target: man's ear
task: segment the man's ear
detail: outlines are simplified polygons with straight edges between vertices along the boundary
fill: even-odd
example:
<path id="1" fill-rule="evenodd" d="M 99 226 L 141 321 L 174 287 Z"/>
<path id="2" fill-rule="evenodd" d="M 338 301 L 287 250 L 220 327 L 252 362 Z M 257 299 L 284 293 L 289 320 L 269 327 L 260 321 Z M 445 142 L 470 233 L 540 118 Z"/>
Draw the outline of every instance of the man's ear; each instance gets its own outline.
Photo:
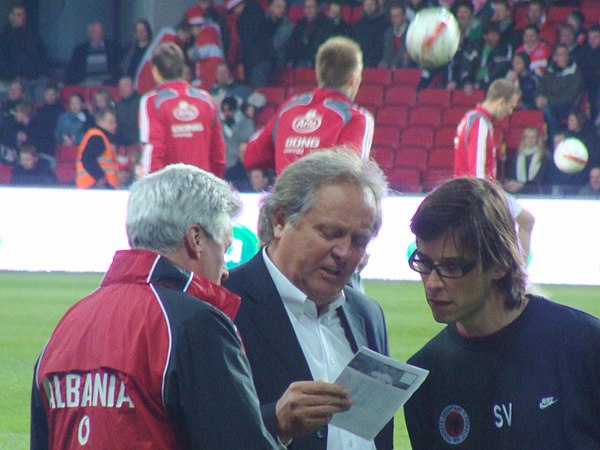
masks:
<path id="1" fill-rule="evenodd" d="M 186 231 L 185 238 L 185 246 L 189 257 L 195 259 L 199 257 L 204 249 L 206 236 L 202 228 L 198 224 L 194 224 L 189 227 Z"/>
<path id="2" fill-rule="evenodd" d="M 281 209 L 277 209 L 279 210 L 276 210 L 273 216 L 273 234 L 275 238 L 277 238 L 281 237 L 281 235 L 285 227 L 285 215 Z"/>

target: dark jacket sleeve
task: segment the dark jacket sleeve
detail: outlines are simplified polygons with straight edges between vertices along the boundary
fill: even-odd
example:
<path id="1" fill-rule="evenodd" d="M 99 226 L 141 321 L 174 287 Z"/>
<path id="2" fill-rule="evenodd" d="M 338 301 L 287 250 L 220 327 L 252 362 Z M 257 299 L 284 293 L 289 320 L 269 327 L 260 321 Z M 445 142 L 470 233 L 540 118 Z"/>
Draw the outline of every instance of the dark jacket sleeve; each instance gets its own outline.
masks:
<path id="1" fill-rule="evenodd" d="M 208 307 L 174 328 L 174 345 L 173 358 L 168 371 L 165 399 L 167 410 L 176 423 L 180 424 L 189 448 L 233 449 L 250 448 L 257 450 L 279 448 L 264 426 L 261 418 L 258 399 L 254 387 L 248 362 L 242 350 L 240 341 L 231 322 L 217 310 Z"/>
<path id="2" fill-rule="evenodd" d="M 41 394 L 36 383 L 35 375 L 37 368 L 37 362 L 34 371 L 34 376 L 32 385 L 31 406 L 30 431 L 30 450 L 36 450 L 40 449 L 47 450 L 49 447 L 49 436 L 47 420 Z"/>
<path id="3" fill-rule="evenodd" d="M 73 85 L 81 83 L 85 77 L 85 62 L 87 54 L 87 44 L 81 44 L 74 48 L 73 53 L 68 65 L 65 80 L 66 85 Z"/>
<path id="4" fill-rule="evenodd" d="M 97 180 L 104 178 L 104 172 L 98 163 L 98 159 L 105 150 L 103 141 L 100 136 L 92 136 L 88 141 L 86 146 L 82 154 L 82 162 L 85 170 Z"/>

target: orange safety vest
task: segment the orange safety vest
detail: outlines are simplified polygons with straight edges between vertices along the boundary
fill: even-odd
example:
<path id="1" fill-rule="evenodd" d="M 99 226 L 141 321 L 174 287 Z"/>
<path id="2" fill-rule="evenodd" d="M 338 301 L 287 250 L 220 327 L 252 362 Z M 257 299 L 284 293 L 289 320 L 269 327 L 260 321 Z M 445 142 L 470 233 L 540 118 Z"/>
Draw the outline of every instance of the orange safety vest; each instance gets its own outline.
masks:
<path id="1" fill-rule="evenodd" d="M 102 138 L 104 144 L 105 150 L 98 159 L 98 163 L 104 172 L 107 182 L 111 186 L 116 190 L 119 186 L 117 171 L 117 161 L 115 153 L 112 146 L 107 137 L 99 128 L 92 128 L 87 131 L 78 147 L 76 166 L 76 184 L 78 188 L 91 188 L 97 180 L 85 170 L 82 161 L 82 156 L 85 149 L 90 138 L 94 136 L 98 136 Z"/>

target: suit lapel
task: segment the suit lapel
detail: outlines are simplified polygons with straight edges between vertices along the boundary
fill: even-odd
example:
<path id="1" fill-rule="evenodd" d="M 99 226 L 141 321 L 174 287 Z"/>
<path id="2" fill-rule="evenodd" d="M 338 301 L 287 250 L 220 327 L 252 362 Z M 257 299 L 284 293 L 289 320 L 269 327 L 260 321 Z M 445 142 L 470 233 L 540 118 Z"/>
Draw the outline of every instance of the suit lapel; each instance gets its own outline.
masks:
<path id="1" fill-rule="evenodd" d="M 251 302 L 247 303 L 249 317 L 277 357 L 288 370 L 293 379 L 311 380 L 312 376 L 291 323 L 289 319 L 281 298 L 267 269 L 261 251 L 247 263 L 246 291 Z"/>
<path id="2" fill-rule="evenodd" d="M 353 351 L 356 352 L 363 346 L 368 347 L 368 343 L 366 337 L 366 331 L 363 317 L 356 313 L 353 307 L 354 297 L 345 289 L 346 301 L 338 310 L 340 314 L 347 338 L 351 345 Z"/>

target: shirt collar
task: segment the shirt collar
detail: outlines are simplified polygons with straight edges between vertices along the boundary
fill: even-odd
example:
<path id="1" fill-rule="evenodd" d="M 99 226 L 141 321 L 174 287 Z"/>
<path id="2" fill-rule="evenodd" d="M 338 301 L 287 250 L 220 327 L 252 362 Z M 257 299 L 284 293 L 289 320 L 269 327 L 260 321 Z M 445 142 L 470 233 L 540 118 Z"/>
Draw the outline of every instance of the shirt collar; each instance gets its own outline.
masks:
<path id="1" fill-rule="evenodd" d="M 316 304 L 308 298 L 306 294 L 299 289 L 277 268 L 268 255 L 266 245 L 262 250 L 262 255 L 267 269 L 283 302 L 284 306 L 297 317 L 308 314 L 312 311 L 312 315 L 316 317 Z M 320 316 L 329 315 L 335 312 L 335 310 L 345 303 L 345 296 L 342 290 L 339 295 L 323 309 Z"/>

